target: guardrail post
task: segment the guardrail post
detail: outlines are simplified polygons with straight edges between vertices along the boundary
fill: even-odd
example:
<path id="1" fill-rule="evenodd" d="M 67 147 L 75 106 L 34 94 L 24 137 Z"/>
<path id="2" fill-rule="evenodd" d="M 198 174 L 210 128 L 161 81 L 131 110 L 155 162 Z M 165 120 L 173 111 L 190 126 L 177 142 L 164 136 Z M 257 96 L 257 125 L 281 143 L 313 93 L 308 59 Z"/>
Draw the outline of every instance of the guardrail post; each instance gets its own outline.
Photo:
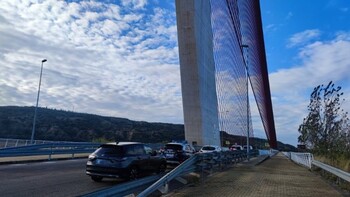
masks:
<path id="1" fill-rule="evenodd" d="M 74 154 L 73 147 L 70 147 L 72 152 L 72 160 L 74 158 Z"/>
<path id="2" fill-rule="evenodd" d="M 312 161 L 314 160 L 313 156 L 314 155 L 310 153 L 310 159 L 309 157 L 310 165 L 310 170 L 312 167 Z"/>
<path id="3" fill-rule="evenodd" d="M 167 194 L 169 191 L 168 182 L 166 182 L 165 185 L 164 185 L 161 187 L 157 189 L 163 194 Z"/>
<path id="4" fill-rule="evenodd" d="M 51 156 L 53 152 L 52 148 L 53 150 L 53 148 L 51 144 L 50 146 L 50 152 L 48 160 L 51 160 Z"/>

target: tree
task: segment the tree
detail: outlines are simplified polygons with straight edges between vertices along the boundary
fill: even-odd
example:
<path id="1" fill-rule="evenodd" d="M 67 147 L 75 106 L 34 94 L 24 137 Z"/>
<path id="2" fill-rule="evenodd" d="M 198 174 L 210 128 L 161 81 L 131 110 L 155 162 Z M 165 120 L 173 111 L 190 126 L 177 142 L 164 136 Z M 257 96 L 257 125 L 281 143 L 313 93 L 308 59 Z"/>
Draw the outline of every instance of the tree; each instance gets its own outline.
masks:
<path id="1" fill-rule="evenodd" d="M 308 106 L 309 113 L 299 128 L 300 136 L 298 137 L 298 141 L 306 145 L 306 147 L 319 154 L 326 155 L 330 152 L 333 154 L 336 153 L 345 153 L 349 154 L 349 146 L 350 142 L 349 137 L 349 124 L 348 113 L 341 109 L 341 105 L 345 100 L 340 98 L 344 92 L 340 92 L 341 88 L 339 85 L 337 88 L 331 80 L 327 86 L 322 85 L 316 86 L 310 96 L 310 103 Z"/>

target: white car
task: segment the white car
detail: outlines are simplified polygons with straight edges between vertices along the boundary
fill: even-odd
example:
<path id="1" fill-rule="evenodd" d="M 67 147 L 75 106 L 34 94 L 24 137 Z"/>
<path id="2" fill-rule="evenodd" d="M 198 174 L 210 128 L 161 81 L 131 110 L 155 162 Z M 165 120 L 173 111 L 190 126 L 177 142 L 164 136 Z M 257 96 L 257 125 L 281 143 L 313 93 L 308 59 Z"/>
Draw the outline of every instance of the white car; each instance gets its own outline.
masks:
<path id="1" fill-rule="evenodd" d="M 222 150 L 220 146 L 212 145 L 206 145 L 202 147 L 199 152 L 202 153 L 217 152 L 221 152 Z"/>
<path id="2" fill-rule="evenodd" d="M 247 145 L 244 145 L 243 148 L 245 151 L 247 149 Z M 251 146 L 249 146 L 249 150 L 253 150 L 253 147 Z"/>
<path id="3" fill-rule="evenodd" d="M 236 145 L 232 145 L 230 148 L 231 151 L 234 151 L 239 150 L 239 151 L 243 150 L 243 147 L 240 145 L 234 144 Z"/>

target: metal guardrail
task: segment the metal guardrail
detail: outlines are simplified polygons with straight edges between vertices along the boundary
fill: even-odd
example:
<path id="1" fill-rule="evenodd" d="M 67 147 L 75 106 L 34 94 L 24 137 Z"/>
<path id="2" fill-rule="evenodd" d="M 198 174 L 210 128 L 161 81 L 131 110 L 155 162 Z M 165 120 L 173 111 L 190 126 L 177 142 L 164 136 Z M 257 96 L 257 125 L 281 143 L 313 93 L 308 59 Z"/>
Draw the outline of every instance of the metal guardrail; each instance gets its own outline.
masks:
<path id="1" fill-rule="evenodd" d="M 168 183 L 172 180 L 184 174 L 192 172 L 199 172 L 202 176 L 206 170 L 206 172 L 212 172 L 215 168 L 222 169 L 232 164 L 233 163 L 240 162 L 246 159 L 247 155 L 246 151 L 222 151 L 224 152 L 208 153 L 198 153 L 194 155 L 178 166 L 173 170 L 164 176 L 145 190 L 137 195 L 137 197 L 145 197 L 151 195 L 154 191 L 159 190 L 162 186 L 163 188 L 168 188 Z M 251 151 L 250 157 L 258 155 L 258 151 Z M 167 194 L 167 189 L 162 192 Z"/>
<path id="2" fill-rule="evenodd" d="M 42 143 L 31 145 L 33 144 L 28 144 L 20 146 L 16 146 L 20 144 L 16 144 L 15 146 L 4 148 L 0 148 L 0 157 L 12 157 L 27 156 L 31 156 L 48 155 L 48 159 L 50 160 L 52 155 L 67 154 L 71 154 L 74 159 L 74 154 L 87 153 L 91 153 L 97 149 L 101 145 L 100 143 L 82 142 L 70 142 L 64 141 L 60 142 L 40 141 Z M 151 148 L 158 149 L 163 145 L 161 144 L 148 144 Z M 5 140 L 11 140 L 10 138 Z M 17 139 L 11 139 L 15 141 Z"/>
<path id="3" fill-rule="evenodd" d="M 314 165 L 327 171 L 337 176 L 342 179 L 347 181 L 350 182 L 350 173 L 346 172 L 336 168 L 323 163 L 315 160 L 313 160 L 312 163 L 312 165 Z"/>
<path id="4" fill-rule="evenodd" d="M 343 171 L 339 169 L 323 163 L 314 159 L 312 154 L 310 153 L 301 153 L 287 152 L 283 152 L 284 155 L 293 161 L 310 169 L 312 168 L 312 165 L 316 166 L 335 175 L 340 178 L 349 182 L 350 182 L 350 173 Z"/>
<path id="5" fill-rule="evenodd" d="M 41 144 L 56 143 L 89 143 L 87 142 L 80 142 L 62 141 L 56 141 L 38 140 L 34 140 L 32 145 L 29 139 L 14 139 L 4 138 L 0 138 L 0 150 L 1 148 L 16 147 L 20 146 L 35 145 Z"/>
<path id="6" fill-rule="evenodd" d="M 279 153 L 279 151 L 274 149 L 270 149 L 270 154 L 269 154 L 271 157 L 274 156 Z"/>
<path id="7" fill-rule="evenodd" d="M 147 196 L 149 195 L 158 189 L 162 187 L 163 187 L 167 188 L 168 183 L 175 178 L 183 174 L 194 172 L 196 168 L 195 164 L 199 158 L 199 154 L 196 154 L 192 156 L 180 165 L 175 168 L 175 169 L 168 173 L 160 179 L 154 183 L 149 187 L 138 195 L 137 194 L 138 197 Z"/>
<path id="8" fill-rule="evenodd" d="M 153 183 L 157 180 L 161 178 L 161 175 L 153 175 L 155 176 L 151 176 L 140 179 L 134 181 L 123 183 L 111 188 L 101 190 L 91 193 L 81 196 L 84 197 L 98 197 L 102 196 L 106 197 L 111 196 L 126 196 L 133 193 L 133 191 L 134 191 L 141 188 L 141 187 L 145 188 L 149 186 L 149 185 Z"/>
<path id="9" fill-rule="evenodd" d="M 276 155 L 279 151 L 277 150 L 271 149 L 269 150 L 257 150 L 259 151 L 259 155 L 267 155 L 272 156 Z"/>
<path id="10" fill-rule="evenodd" d="M 89 197 L 94 196 L 121 196 L 128 195 L 131 193 L 130 191 L 138 189 L 145 186 L 145 185 L 149 184 L 150 186 L 137 195 L 139 197 L 149 196 L 150 195 L 157 190 L 161 191 L 164 194 L 168 192 L 168 186 L 169 182 L 180 177 L 181 176 L 189 173 L 194 172 L 200 173 L 203 178 L 205 173 L 211 173 L 218 169 L 222 169 L 234 163 L 240 162 L 246 159 L 247 157 L 246 151 L 223 151 L 225 152 L 213 153 L 198 153 L 192 156 L 179 165 L 171 171 L 166 174 L 162 177 L 152 176 L 146 179 L 142 179 L 135 181 L 130 182 L 103 190 L 89 194 L 85 195 Z M 258 151 L 252 151 L 249 157 L 253 157 L 258 155 Z M 127 187 L 129 192 L 125 192 Z M 150 185 L 150 182 L 154 184 Z"/>
<path id="11" fill-rule="evenodd" d="M 48 155 L 50 160 L 51 159 L 51 155 L 64 154 L 72 154 L 72 157 L 74 157 L 74 154 L 83 153 L 90 153 L 96 150 L 96 148 L 101 145 L 98 143 L 49 143 L 51 144 L 46 144 L 30 145 L 26 146 L 12 147 L 0 149 L 0 157 L 10 157 L 27 156 Z"/>

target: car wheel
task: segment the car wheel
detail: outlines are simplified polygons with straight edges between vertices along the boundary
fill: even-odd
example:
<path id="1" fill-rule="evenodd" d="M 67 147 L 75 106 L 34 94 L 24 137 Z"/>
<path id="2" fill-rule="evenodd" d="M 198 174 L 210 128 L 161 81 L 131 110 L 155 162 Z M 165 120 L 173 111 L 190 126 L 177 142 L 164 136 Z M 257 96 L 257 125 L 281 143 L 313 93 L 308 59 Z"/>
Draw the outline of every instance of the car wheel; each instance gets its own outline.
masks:
<path id="1" fill-rule="evenodd" d="M 136 166 L 132 166 L 129 171 L 129 178 L 128 176 L 129 180 L 136 180 L 137 179 L 139 175 L 139 171 L 137 167 Z"/>
<path id="2" fill-rule="evenodd" d="M 162 173 L 166 171 L 166 164 L 165 163 L 161 163 L 158 169 L 158 173 Z"/>
<path id="3" fill-rule="evenodd" d="M 101 182 L 103 178 L 104 177 L 96 176 L 91 176 L 91 179 L 96 182 Z"/>

